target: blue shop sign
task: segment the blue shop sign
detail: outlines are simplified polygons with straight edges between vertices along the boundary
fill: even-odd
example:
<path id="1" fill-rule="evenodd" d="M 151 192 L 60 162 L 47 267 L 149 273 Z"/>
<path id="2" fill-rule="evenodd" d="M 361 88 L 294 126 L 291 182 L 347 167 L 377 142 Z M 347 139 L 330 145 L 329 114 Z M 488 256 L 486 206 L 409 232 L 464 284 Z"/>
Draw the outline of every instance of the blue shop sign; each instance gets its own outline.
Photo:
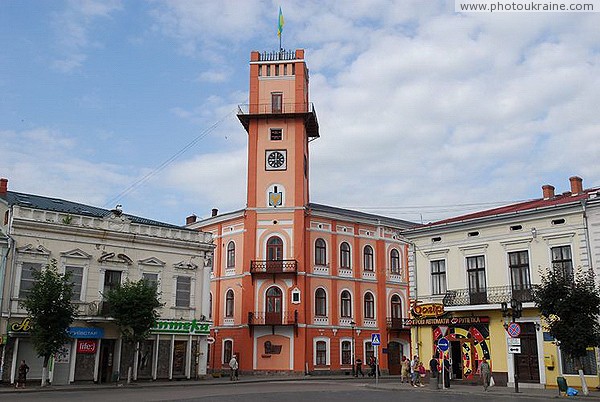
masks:
<path id="1" fill-rule="evenodd" d="M 70 327 L 66 330 L 71 338 L 90 339 L 96 339 L 104 337 L 104 329 L 96 327 Z"/>

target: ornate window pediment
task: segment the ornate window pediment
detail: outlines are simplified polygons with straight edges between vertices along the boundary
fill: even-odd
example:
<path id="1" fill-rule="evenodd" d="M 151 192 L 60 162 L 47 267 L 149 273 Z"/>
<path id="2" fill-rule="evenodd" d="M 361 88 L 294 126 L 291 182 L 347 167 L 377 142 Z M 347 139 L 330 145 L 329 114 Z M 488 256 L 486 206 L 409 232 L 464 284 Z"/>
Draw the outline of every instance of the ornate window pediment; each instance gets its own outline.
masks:
<path id="1" fill-rule="evenodd" d="M 190 262 L 182 261 L 181 262 L 174 264 L 174 268 L 179 269 L 190 270 L 194 270 L 198 269 L 198 265 L 195 264 Z"/>
<path id="2" fill-rule="evenodd" d="M 155 257 L 151 257 L 146 259 L 140 260 L 137 262 L 141 265 L 151 266 L 158 267 L 164 267 L 166 263 L 162 261 Z"/>
<path id="3" fill-rule="evenodd" d="M 80 249 L 74 249 L 69 251 L 63 252 L 61 254 L 62 257 L 71 258 L 87 259 L 91 259 L 92 255 L 88 254 L 82 250 Z"/>
<path id="4" fill-rule="evenodd" d="M 118 254 L 105 252 L 98 258 L 98 262 L 102 263 L 105 262 L 109 262 L 114 263 L 131 265 L 133 264 L 133 260 L 131 258 L 124 254 L 120 253 Z"/>
<path id="5" fill-rule="evenodd" d="M 29 244 L 25 246 L 17 249 L 18 253 L 26 254 L 30 254 L 42 256 L 48 256 L 51 254 L 50 250 L 49 250 L 42 245 L 39 245 L 36 247 L 31 244 Z"/>

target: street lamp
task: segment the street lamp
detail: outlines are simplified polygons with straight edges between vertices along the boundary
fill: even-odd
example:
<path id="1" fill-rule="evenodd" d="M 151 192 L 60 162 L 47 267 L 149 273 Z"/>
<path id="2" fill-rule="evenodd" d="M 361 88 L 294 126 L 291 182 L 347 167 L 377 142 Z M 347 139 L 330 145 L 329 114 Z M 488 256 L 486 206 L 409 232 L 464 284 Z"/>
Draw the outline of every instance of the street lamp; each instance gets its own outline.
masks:
<path id="1" fill-rule="evenodd" d="M 352 375 L 358 375 L 358 373 L 354 370 L 356 370 L 355 365 L 355 346 L 354 331 L 356 323 L 353 321 L 350 322 L 350 323 L 352 331 L 352 360 L 351 358 L 352 364 Z"/>
<path id="2" fill-rule="evenodd" d="M 513 324 L 515 320 L 521 317 L 523 309 L 522 302 L 514 298 L 510 299 L 510 305 L 506 302 L 501 302 L 501 308 L 503 317 L 511 317 Z M 518 369 L 517 360 L 516 356 L 513 356 L 514 370 L 514 375 L 515 393 L 519 393 L 518 374 Z M 505 329 L 508 329 L 508 324 L 504 324 Z"/>

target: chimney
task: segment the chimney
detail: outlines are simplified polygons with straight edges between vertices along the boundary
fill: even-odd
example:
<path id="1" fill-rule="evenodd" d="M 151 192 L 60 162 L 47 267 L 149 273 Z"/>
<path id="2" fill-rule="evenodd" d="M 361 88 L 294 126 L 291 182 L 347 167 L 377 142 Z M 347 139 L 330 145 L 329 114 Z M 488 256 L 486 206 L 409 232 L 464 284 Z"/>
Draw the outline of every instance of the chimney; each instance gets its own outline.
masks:
<path id="1" fill-rule="evenodd" d="M 582 177 L 574 176 L 569 178 L 570 182 L 571 190 L 572 195 L 577 195 L 583 193 Z"/>
<path id="2" fill-rule="evenodd" d="M 7 193 L 8 189 L 8 179 L 4 178 L 0 178 L 0 195 L 4 195 Z"/>
<path id="3" fill-rule="evenodd" d="M 549 199 L 554 197 L 555 196 L 554 189 L 555 191 L 555 187 L 547 184 L 542 186 L 543 194 L 543 198 L 545 199 Z"/>
<path id="4" fill-rule="evenodd" d="M 195 223 L 197 220 L 197 216 L 193 214 L 187 217 L 186 218 L 186 225 L 189 225 Z"/>
<path id="5" fill-rule="evenodd" d="M 213 208 L 212 210 L 211 217 L 214 217 L 218 215 L 218 210 L 217 208 Z"/>

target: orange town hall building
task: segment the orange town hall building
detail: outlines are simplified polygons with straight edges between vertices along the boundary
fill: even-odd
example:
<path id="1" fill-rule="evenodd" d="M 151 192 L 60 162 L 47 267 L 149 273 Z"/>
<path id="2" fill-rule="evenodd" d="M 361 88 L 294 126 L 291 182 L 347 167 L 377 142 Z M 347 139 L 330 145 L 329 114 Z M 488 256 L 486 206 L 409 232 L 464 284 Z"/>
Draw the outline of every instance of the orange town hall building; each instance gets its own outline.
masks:
<path id="1" fill-rule="evenodd" d="M 350 373 L 354 361 L 361 359 L 366 364 L 373 355 L 372 334 L 380 334 L 379 360 L 382 372 L 399 373 L 401 355 L 410 355 L 410 328 L 405 324 L 409 313 L 408 243 L 399 232 L 414 225 L 409 222 L 310 202 L 309 189 L 310 160 L 309 148 L 320 135 L 316 112 L 308 96 L 309 78 L 303 50 L 267 53 L 251 52 L 249 104 L 241 106 L 238 117 L 248 135 L 247 207 L 242 210 L 221 214 L 215 209 L 211 217 L 200 221 L 191 215 L 187 220 L 188 227 L 212 233 L 216 242 L 211 283 L 211 318 L 214 324 L 211 333 L 215 340 L 207 363 L 215 372 L 227 367 L 232 354 L 237 355 L 241 372 Z"/>

